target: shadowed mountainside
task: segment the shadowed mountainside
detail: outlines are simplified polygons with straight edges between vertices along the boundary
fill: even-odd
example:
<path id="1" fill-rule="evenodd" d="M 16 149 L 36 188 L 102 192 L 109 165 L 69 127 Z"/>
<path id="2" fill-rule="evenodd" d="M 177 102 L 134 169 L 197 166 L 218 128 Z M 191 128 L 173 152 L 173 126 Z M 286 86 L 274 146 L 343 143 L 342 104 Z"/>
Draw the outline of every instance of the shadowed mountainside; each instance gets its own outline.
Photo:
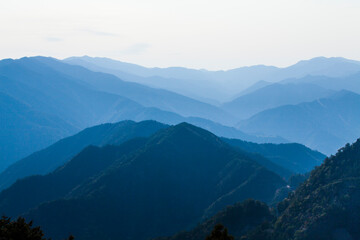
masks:
<path id="1" fill-rule="evenodd" d="M 246 239 L 253 240 L 293 240 L 291 239 L 304 240 L 317 239 L 321 240 L 330 239 L 338 240 L 343 239 L 360 239 L 360 233 L 358 227 L 360 223 L 359 201 L 360 197 L 359 165 L 360 147 L 360 140 L 357 140 L 353 145 L 348 144 L 343 148 L 334 156 L 329 157 L 322 165 L 311 172 L 310 178 L 297 189 L 290 197 L 279 204 L 278 209 L 281 215 L 271 223 L 264 225 L 253 232 L 249 233 Z"/>
<path id="2" fill-rule="evenodd" d="M 30 210 L 25 216 L 42 226 L 46 233 L 57 239 L 70 232 L 81 239 L 115 238 L 145 239 L 165 235 L 170 235 L 194 225 L 202 219 L 214 214 L 230 203 L 252 198 L 270 202 L 278 189 L 287 184 L 282 178 L 263 167 L 243 153 L 235 150 L 211 133 L 191 125 L 184 123 L 160 131 L 147 140 L 135 139 L 117 146 L 88 147 L 65 165 L 48 175 L 25 178 L 0 194 L 0 212 L 14 214 Z M 21 207 L 16 203 L 19 195 L 28 197 L 27 205 Z M 143 231 L 137 230 L 139 225 Z"/>

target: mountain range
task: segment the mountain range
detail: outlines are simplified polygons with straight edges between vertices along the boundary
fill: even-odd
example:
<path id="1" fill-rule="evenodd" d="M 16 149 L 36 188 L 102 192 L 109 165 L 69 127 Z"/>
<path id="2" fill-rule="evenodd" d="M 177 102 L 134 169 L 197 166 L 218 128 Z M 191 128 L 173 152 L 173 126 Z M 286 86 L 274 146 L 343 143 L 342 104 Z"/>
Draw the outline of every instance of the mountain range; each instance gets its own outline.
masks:
<path id="1" fill-rule="evenodd" d="M 237 201 L 253 198 L 271 203 L 278 189 L 286 186 L 286 182 L 279 176 L 263 167 L 243 152 L 235 150 L 211 133 L 187 123 L 177 125 L 163 129 L 148 138 L 136 138 L 115 146 L 108 145 L 103 147 L 89 146 L 61 167 L 46 175 L 28 177 L 18 181 L 9 188 L 0 193 L 0 212 L 9 216 L 23 215 L 28 219 L 33 219 L 35 224 L 41 225 L 45 232 L 56 239 L 60 239 L 71 233 L 79 239 L 119 238 L 144 239 L 173 234 L 178 231 L 193 226 L 202 219 L 212 215 L 227 205 Z M 23 198 L 28 199 L 24 203 Z"/>
<path id="2" fill-rule="evenodd" d="M 180 68 L 152 69 L 101 58 L 72 58 L 61 61 L 52 58 L 38 57 L 14 60 L 8 59 L 0 61 L 0 96 L 2 100 L 0 105 L 2 128 L 0 139 L 1 171 L 14 162 L 57 141 L 62 138 L 73 134 L 87 127 L 102 123 L 124 120 L 140 121 L 150 119 L 169 124 L 188 122 L 207 129 L 220 136 L 241 139 L 254 142 L 299 142 L 317 150 L 330 154 L 347 141 L 352 141 L 355 137 L 341 136 L 328 133 L 313 134 L 309 137 L 294 137 L 271 125 L 270 129 L 265 129 L 262 123 L 257 130 L 238 123 L 238 129 L 233 128 L 240 119 L 247 119 L 242 122 L 250 122 L 266 113 L 270 109 L 325 98 L 343 88 L 356 90 L 358 62 L 339 58 L 318 58 L 302 62 L 287 68 L 271 68 L 274 75 L 260 71 L 260 67 L 241 68 L 227 71 L 209 71 Z M 262 74 L 268 82 L 290 77 L 275 84 L 258 86 L 227 103 L 223 104 L 221 108 L 163 89 L 156 89 L 137 83 L 124 81 L 113 75 L 100 72 L 94 72 L 79 66 L 74 66 L 78 61 L 101 67 L 106 65 L 110 69 L 127 70 L 127 74 L 136 74 L 142 78 L 155 77 L 185 79 L 190 82 L 194 78 L 204 81 L 209 78 L 218 83 L 222 78 L 224 83 L 238 79 L 237 84 L 242 85 L 242 76 L 253 76 L 254 81 L 259 79 L 254 75 Z M 315 114 L 309 117 L 310 122 L 318 121 Z M 278 124 L 287 120 L 285 114 L 280 115 L 285 117 L 278 120 Z M 301 109 L 297 109 L 295 114 L 302 115 Z M 309 74 L 321 74 L 324 76 L 309 76 Z M 222 91 L 218 85 L 214 91 Z M 311 132 L 318 132 L 318 129 L 310 129 Z M 194 89 L 187 84 L 188 89 Z M 321 139 L 323 144 L 316 140 Z"/>
<path id="3" fill-rule="evenodd" d="M 351 133 L 343 128 L 357 129 L 356 120 L 345 120 L 345 127 L 341 124 L 339 119 L 342 115 L 334 116 L 334 123 L 329 126 L 317 126 L 324 120 L 318 115 L 330 117 L 338 111 L 332 108 L 328 109 L 324 107 L 318 110 L 315 105 L 312 110 L 301 108 L 311 102 L 320 102 L 324 99 L 331 99 L 333 95 L 341 95 L 341 91 L 346 90 L 360 93 L 359 84 L 359 62 L 342 58 L 327 58 L 321 57 L 303 61 L 286 68 L 281 68 L 258 66 L 235 69 L 227 71 L 210 71 L 181 68 L 146 68 L 135 65 L 130 66 L 121 62 L 109 59 L 84 57 L 74 57 L 64 60 L 67 62 L 84 66 L 94 70 L 118 74 L 119 71 L 128 74 L 134 74 L 143 79 L 142 84 L 153 83 L 154 78 L 170 78 L 166 82 L 171 85 L 183 83 L 183 90 L 175 90 L 186 95 L 185 88 L 197 89 L 196 92 L 205 91 L 210 98 L 209 93 L 230 92 L 237 89 L 230 101 L 223 103 L 217 103 L 222 109 L 241 121 L 236 125 L 239 130 L 258 137 L 271 137 L 285 140 L 281 142 L 298 142 L 327 154 L 333 154 L 344 144 L 355 140 L 358 136 L 356 132 Z M 356 108 L 356 102 L 344 102 L 346 109 Z M 249 83 L 247 89 L 239 88 L 247 79 L 252 79 Z M 168 88 L 160 83 L 156 87 L 166 89 Z M 221 100 L 214 97 L 215 102 L 224 101 L 225 97 Z M 227 87 L 231 86 L 231 90 L 222 88 L 222 84 Z M 199 85 L 205 88 L 202 90 L 193 85 Z M 237 137 L 245 140 L 258 141 L 241 137 Z M 133 79 L 124 77 L 129 81 L 138 81 Z M 207 86 L 211 86 L 212 90 L 206 89 Z M 273 139 L 268 142 L 275 142 Z M 261 74 L 262 78 L 258 78 Z"/>
<path id="4" fill-rule="evenodd" d="M 314 84 L 306 83 L 296 83 L 298 84 L 291 83 L 283 84 L 275 83 L 260 88 L 249 93 L 236 98 L 230 102 L 225 103 L 221 106 L 227 111 L 230 112 L 236 116 L 241 119 L 246 119 L 262 111 L 273 108 L 291 104 L 298 104 L 303 102 L 307 102 L 330 96 L 334 91 L 326 89 Z"/>
<path id="5" fill-rule="evenodd" d="M 94 58 L 85 56 L 83 57 L 72 57 L 64 60 L 65 62 L 83 66 L 94 71 L 104 72 L 113 74 L 127 81 L 136 82 L 150 86 L 165 89 L 189 96 L 193 98 L 211 102 L 224 102 L 229 100 L 242 91 L 259 81 L 277 82 L 290 78 L 300 78 L 308 76 L 345 77 L 360 72 L 360 62 L 341 58 L 330 58 L 320 57 L 307 60 L 301 61 L 291 66 L 283 68 L 262 65 L 238 68 L 225 71 L 218 71 L 198 70 L 178 67 L 164 68 L 148 68 L 133 64 L 126 63 L 106 58 Z"/>
<path id="6" fill-rule="evenodd" d="M 49 145 L 62 138 L 73 134 L 83 129 L 97 124 L 122 120 L 134 120 L 138 121 L 151 119 L 160 121 L 164 123 L 175 124 L 186 121 L 208 128 L 221 136 L 243 138 L 248 140 L 265 142 L 272 138 L 253 137 L 243 133 L 238 130 L 224 126 L 211 120 L 227 123 L 236 121 L 233 117 L 217 107 L 188 98 L 168 91 L 155 89 L 132 83 L 123 81 L 109 74 L 91 72 L 84 68 L 63 63 L 55 59 L 40 57 L 13 60 L 9 59 L 0 61 L 0 96 L 2 100 L 0 104 L 1 115 L 0 156 L 0 171 L 4 170 L 10 164 L 24 157 Z M 275 138 L 274 141 L 286 142 L 285 139 Z M 134 100 L 141 102 L 144 106 Z"/>
<path id="7" fill-rule="evenodd" d="M 360 153 L 360 142 L 358 139 L 353 145 L 348 144 L 344 147 L 340 149 L 336 155 L 329 158 L 318 168 L 312 171 L 310 178 L 298 188 L 295 192 L 278 205 L 279 216 L 269 224 L 264 225 L 248 235 L 247 239 L 251 240 L 264 239 L 262 240 L 275 239 L 280 240 L 284 239 L 288 240 L 295 239 L 303 240 L 318 239 L 360 239 L 358 227 L 360 221 L 359 208 L 359 200 L 360 196 L 359 187 L 359 168 L 358 157 Z"/>
<path id="8" fill-rule="evenodd" d="M 104 146 L 109 144 L 118 145 L 133 138 L 140 137 L 148 137 L 161 129 L 168 127 L 167 125 L 152 121 L 145 121 L 138 123 L 131 121 L 125 121 L 113 124 L 108 123 L 88 128 L 72 136 L 62 139 L 46 148 L 30 155 L 14 163 L 4 170 L 0 175 L 0 190 L 7 188 L 17 180 L 28 176 L 37 175 L 43 175 L 53 171 L 68 161 L 86 147 L 91 145 L 98 146 Z"/>
<path id="9" fill-rule="evenodd" d="M 314 84 L 318 86 L 332 90 L 338 91 L 343 90 L 353 91 L 354 92 L 360 94 L 360 89 L 359 85 L 360 79 L 360 75 L 359 73 L 355 73 L 347 76 L 339 77 L 316 76 L 308 76 L 301 78 L 295 79 L 293 78 L 282 80 L 281 83 L 305 83 Z"/>
<path id="10" fill-rule="evenodd" d="M 299 173 L 304 174 L 309 172 L 317 166 L 321 164 L 326 157 L 325 155 L 317 151 L 312 150 L 308 148 L 303 145 L 295 143 L 283 144 L 270 144 L 272 143 L 260 144 L 244 141 L 237 139 L 231 139 L 221 138 L 226 142 L 232 146 L 243 150 L 247 152 L 260 154 L 268 159 L 277 165 L 289 170 L 293 173 Z"/>
<path id="11" fill-rule="evenodd" d="M 62 139 L 46 148 L 20 160 L 11 165 L 0 174 L 0 190 L 7 188 L 17 180 L 23 178 L 34 175 L 44 175 L 53 171 L 71 159 L 83 149 L 91 145 L 100 147 L 108 145 L 118 145 L 128 140 L 139 137 L 148 137 L 154 134 L 158 131 L 170 127 L 167 125 L 153 121 L 143 121 L 138 123 L 131 121 L 123 121 L 112 124 L 104 124 L 88 128 L 72 136 Z M 299 173 L 303 173 L 309 171 L 314 167 L 320 164 L 325 159 L 325 155 L 307 148 L 299 144 L 259 144 L 250 142 L 246 142 L 238 139 L 232 139 L 222 138 L 222 140 L 244 153 L 248 152 L 249 157 L 274 172 L 285 178 L 289 178 L 292 174 Z"/>
<path id="12" fill-rule="evenodd" d="M 314 101 L 295 105 L 288 105 L 266 110 L 254 115 L 250 118 L 239 123 L 238 128 L 250 134 L 262 133 L 266 135 L 279 135 L 291 141 L 300 143 L 318 150 L 326 154 L 333 154 L 342 146 L 349 142 L 354 141 L 360 134 L 360 113 L 359 108 L 354 107 L 360 105 L 360 95 L 344 90 L 342 90 L 326 98 L 322 98 Z"/>
<path id="13" fill-rule="evenodd" d="M 229 234 L 240 240 L 311 240 L 315 239 L 324 240 L 343 240 L 360 239 L 358 227 L 360 221 L 359 206 L 359 197 L 360 199 L 358 168 L 359 168 L 358 157 L 360 153 L 360 139 L 353 144 L 347 144 L 334 155 L 326 159 L 322 165 L 314 169 L 306 180 L 295 190 L 289 193 L 288 197 L 278 203 L 275 209 L 259 201 L 247 200 L 241 203 L 236 203 L 225 208 L 213 216 L 203 221 L 190 230 L 181 231 L 169 237 L 157 238 L 161 240 L 175 240 L 186 239 L 190 240 L 205 239 L 219 223 L 227 228 Z"/>
<path id="14" fill-rule="evenodd" d="M 359 224 L 358 157 L 360 150 L 360 140 L 351 145 L 347 144 L 360 136 L 360 84 L 360 62 L 341 58 L 315 58 L 282 68 L 261 65 L 221 71 L 198 70 L 178 67 L 164 68 L 150 68 L 104 58 L 93 58 L 85 56 L 60 60 L 47 57 L 27 57 L 15 60 L 7 59 L 0 61 L 0 214 L 15 217 L 21 216 L 31 220 L 56 240 L 75 234 L 76 239 L 149 239 L 170 240 L 185 239 L 192 240 L 203 239 L 212 232 L 213 236 L 222 227 L 216 224 L 222 223 L 236 239 L 255 240 L 359 239 L 360 235 L 357 228 Z"/>

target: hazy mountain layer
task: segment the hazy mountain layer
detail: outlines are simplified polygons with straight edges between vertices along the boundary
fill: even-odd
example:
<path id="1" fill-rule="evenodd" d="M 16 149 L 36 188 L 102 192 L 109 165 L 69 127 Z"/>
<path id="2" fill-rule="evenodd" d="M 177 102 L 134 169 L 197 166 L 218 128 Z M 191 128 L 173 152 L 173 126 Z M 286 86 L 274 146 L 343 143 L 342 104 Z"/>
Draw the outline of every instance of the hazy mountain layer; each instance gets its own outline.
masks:
<path id="1" fill-rule="evenodd" d="M 36 111 L 30 106 L 20 102 L 9 96 L 0 92 L 0 124 L 1 128 L 0 133 L 0 172 L 4 170 L 13 160 L 18 159 L 34 150 L 50 144 L 63 137 L 67 136 L 75 131 L 74 127 L 56 116 Z M 32 144 L 28 144 L 31 140 Z"/>
<path id="2" fill-rule="evenodd" d="M 295 79 L 287 79 L 281 82 L 286 83 L 308 83 L 315 84 L 322 87 L 329 89 L 338 91 L 342 90 L 346 90 L 355 92 L 359 94 L 360 94 L 360 74 L 359 72 L 355 74 L 342 77 L 337 77 L 315 76 L 307 76 L 303 78 Z"/>
<path id="3" fill-rule="evenodd" d="M 231 115 L 216 107 L 172 92 L 148 87 L 140 84 L 124 81 L 113 75 L 99 72 L 94 72 L 90 71 L 85 68 L 68 64 L 58 61 L 51 61 L 51 59 L 45 58 L 40 58 L 41 61 L 60 72 L 91 85 L 95 89 L 101 91 L 119 95 L 132 100 L 146 107 L 154 107 L 159 109 L 176 113 L 185 117 L 191 116 L 205 118 L 220 123 L 227 124 L 234 123 L 235 119 Z"/>
<path id="4" fill-rule="evenodd" d="M 0 154 L 1 162 L 8 164 L 35 151 L 52 143 L 61 138 L 74 133 L 80 129 L 100 122 L 108 116 L 112 114 L 114 108 L 118 103 L 119 109 L 121 104 L 128 106 L 139 105 L 124 98 L 114 95 L 98 92 L 78 81 L 69 78 L 68 76 L 60 74 L 34 59 L 25 58 L 18 60 L 4 60 L 0 62 L 0 87 L 3 98 L 1 102 L 1 117 L 2 121 L 1 128 L 1 142 L 6 142 Z"/>
<path id="5" fill-rule="evenodd" d="M 272 109 L 266 110 L 255 115 L 247 120 L 240 122 L 239 128 L 249 133 L 271 135 L 278 135 L 295 142 L 298 142 L 327 154 L 333 154 L 342 146 L 348 142 L 354 141 L 360 134 L 360 108 L 356 107 L 360 105 L 360 95 L 346 91 L 341 91 L 327 98 L 323 98 L 315 101 L 296 105 L 287 105 Z"/>
<path id="6" fill-rule="evenodd" d="M 180 112 L 190 116 L 206 116 L 217 120 L 231 121 L 227 114 L 215 107 L 177 94 L 162 90 L 158 90 L 132 83 L 127 83 L 111 75 L 92 72 L 84 68 L 63 63 L 55 59 L 42 57 L 34 57 L 15 60 L 8 59 L 0 61 L 0 87 L 2 100 L 0 104 L 1 116 L 1 129 L 0 142 L 4 143 L 0 149 L 0 171 L 13 162 L 47 146 L 62 138 L 70 135 L 87 127 L 102 123 L 124 120 L 134 120 L 138 121 L 150 119 L 156 120 L 166 123 L 178 123 L 184 121 L 184 117 L 175 112 Z M 160 108 L 146 107 L 128 98 L 112 93 L 102 92 L 106 89 L 129 96 L 142 102 L 149 106 L 156 106 Z M 162 110 L 158 108 L 173 110 L 171 112 Z"/>
<path id="7" fill-rule="evenodd" d="M 327 97 L 335 92 L 330 90 L 318 86 L 318 85 L 306 83 L 290 84 L 279 84 L 277 83 L 263 87 L 248 94 L 243 95 L 237 98 L 230 102 L 226 103 L 222 105 L 223 109 L 224 109 L 242 119 L 247 119 L 255 114 L 268 109 L 290 104 L 299 104 L 299 103 L 312 101 L 320 98 Z"/>
<path id="8" fill-rule="evenodd" d="M 198 70 L 178 67 L 162 68 L 146 68 L 135 64 L 131 64 L 106 58 L 93 58 L 85 56 L 86 57 L 73 57 L 64 60 L 69 63 L 83 66 L 96 71 L 106 72 L 116 75 L 125 80 L 142 83 L 147 85 L 170 90 L 182 94 L 199 99 L 210 99 L 223 102 L 228 101 L 234 96 L 257 82 L 262 80 L 271 82 L 275 82 L 290 78 L 301 78 L 310 75 L 320 75 L 330 77 L 342 77 L 354 74 L 360 71 L 360 62 L 341 58 L 328 58 L 320 57 L 308 60 L 301 61 L 291 66 L 284 68 L 279 68 L 271 66 L 262 66 L 264 65 L 237 68 L 225 71 L 216 71 Z"/>

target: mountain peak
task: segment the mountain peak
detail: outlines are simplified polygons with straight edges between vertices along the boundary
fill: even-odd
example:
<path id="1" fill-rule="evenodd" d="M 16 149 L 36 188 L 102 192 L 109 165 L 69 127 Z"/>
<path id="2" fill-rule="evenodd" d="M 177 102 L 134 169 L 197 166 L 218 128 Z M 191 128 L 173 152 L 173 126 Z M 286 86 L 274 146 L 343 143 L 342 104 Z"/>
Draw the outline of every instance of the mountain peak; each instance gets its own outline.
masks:
<path id="1" fill-rule="evenodd" d="M 156 142 L 171 141 L 171 142 L 175 141 L 177 144 L 181 144 L 188 145 L 190 142 L 195 143 L 203 142 L 207 142 L 207 144 L 218 144 L 221 146 L 224 144 L 217 136 L 210 132 L 201 128 L 195 126 L 186 122 L 181 123 L 176 125 L 168 128 L 154 135 L 153 138 Z"/>
<path id="2" fill-rule="evenodd" d="M 291 66 L 290 67 L 290 68 L 297 67 L 304 67 L 308 66 L 312 68 L 321 67 L 328 67 L 333 66 L 335 63 L 337 67 L 342 66 L 346 67 L 346 68 L 350 65 L 357 67 L 354 65 L 360 65 L 359 61 L 347 59 L 342 57 L 329 57 L 319 56 L 321 57 L 317 57 L 306 60 L 302 60 Z"/>
<path id="3" fill-rule="evenodd" d="M 343 89 L 337 92 L 332 95 L 331 94 L 331 99 L 336 99 L 334 100 L 338 99 L 351 98 L 351 99 L 355 98 L 359 98 L 360 96 L 359 94 L 353 92 L 348 90 Z"/>

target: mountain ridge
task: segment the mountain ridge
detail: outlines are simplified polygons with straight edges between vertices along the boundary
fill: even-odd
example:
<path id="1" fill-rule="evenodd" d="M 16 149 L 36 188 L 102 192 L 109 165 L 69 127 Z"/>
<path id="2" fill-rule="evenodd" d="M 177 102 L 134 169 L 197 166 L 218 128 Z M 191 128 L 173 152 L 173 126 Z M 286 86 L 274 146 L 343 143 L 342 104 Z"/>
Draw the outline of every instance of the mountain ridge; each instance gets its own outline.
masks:
<path id="1" fill-rule="evenodd" d="M 285 181 L 274 173 L 269 171 L 247 156 L 235 150 L 208 131 L 199 128 L 186 123 L 163 129 L 151 137 L 138 149 L 132 153 L 119 156 L 114 155 L 103 147 L 103 154 L 97 155 L 85 153 L 97 149 L 96 147 L 89 147 L 77 156 L 88 155 L 81 162 L 85 163 L 90 160 L 97 164 L 107 154 L 111 154 L 105 159 L 113 159 L 108 167 L 97 173 L 69 191 L 65 196 L 49 202 L 43 199 L 44 203 L 27 211 L 23 209 L 27 218 L 33 219 L 34 223 L 42 225 L 45 232 L 57 239 L 62 238 L 63 233 L 72 232 L 79 239 L 97 239 L 101 235 L 109 238 L 113 236 L 136 239 L 145 239 L 158 236 L 159 233 L 169 234 L 194 225 L 209 211 L 204 211 L 216 201 L 216 206 L 212 207 L 213 211 L 223 208 L 227 201 L 235 201 L 252 197 L 265 201 L 271 201 L 277 189 L 286 185 Z M 62 168 L 45 176 L 41 176 L 43 184 L 52 182 L 44 180 L 59 174 L 73 165 L 74 158 Z M 15 196 L 22 191 L 11 192 L 15 188 L 10 188 L 0 194 L 0 202 L 10 204 L 15 202 L 2 196 Z M 1 212 L 20 209 L 1 205 Z M 114 219 L 122 224 L 115 228 L 110 226 Z M 116 149 L 129 149 L 124 144 L 110 148 Z M 257 191 L 252 187 L 259 188 L 255 183 L 260 183 L 264 191 Z M 78 167 L 71 171 L 76 170 L 83 175 L 84 168 Z M 223 195 L 227 195 L 225 201 L 218 199 Z M 31 193 L 31 188 L 24 188 L 23 191 Z M 253 181 L 247 182 L 248 176 L 252 176 Z M 43 187 L 31 185 L 40 191 Z M 28 198 L 36 198 L 40 195 L 34 194 Z M 140 223 L 142 231 L 136 230 Z M 24 179 L 17 183 L 18 185 L 22 182 L 30 180 Z M 66 183 L 60 177 L 61 185 Z M 53 221 L 60 221 L 65 224 L 58 224 Z M 107 206 L 99 210 L 98 206 Z M 68 172 L 66 175 L 77 176 Z M 234 191 L 235 194 L 226 194 Z"/>
<path id="2" fill-rule="evenodd" d="M 132 63 L 131 66 L 136 65 L 135 69 L 127 69 L 128 65 L 120 61 L 114 60 L 107 58 L 98 58 L 86 57 L 86 59 L 79 57 L 73 57 L 63 60 L 70 63 L 82 65 L 100 71 L 111 73 L 125 78 L 125 80 L 139 82 L 149 85 L 150 80 L 154 86 L 182 93 L 187 93 L 187 96 L 204 99 L 210 98 L 214 101 L 224 102 L 229 101 L 232 97 L 253 84 L 262 80 L 273 82 L 277 82 L 289 78 L 300 78 L 309 75 L 321 75 L 333 77 L 338 77 L 350 75 L 360 71 L 360 65 L 358 61 L 344 59 L 342 58 L 330 58 L 320 57 L 302 61 L 287 67 L 281 68 L 271 66 L 259 65 L 237 68 L 224 71 L 221 70 L 217 71 L 199 70 L 183 68 L 146 68 Z M 192 86 L 196 91 L 187 92 L 188 86 Z M 133 76 L 128 76 L 122 75 L 124 72 Z M 158 81 L 154 76 L 164 79 Z M 171 81 L 171 85 L 166 83 Z M 151 78 L 153 79 L 143 79 L 145 78 Z M 93 64 L 90 67 L 89 63 Z M 211 91 L 211 96 L 208 95 Z M 116 72 L 121 71 L 122 73 Z"/>
<path id="3" fill-rule="evenodd" d="M 238 128 L 247 133 L 283 136 L 291 141 L 298 142 L 329 155 L 334 153 L 342 146 L 348 142 L 354 141 L 360 134 L 359 129 L 359 125 L 360 113 L 356 107 L 360 102 L 360 95 L 344 90 L 325 98 L 323 98 L 310 102 L 301 103 L 296 105 L 288 105 L 266 110 L 254 115 L 250 118 L 239 123 Z"/>
<path id="4" fill-rule="evenodd" d="M 309 179 L 302 184 L 292 195 L 279 204 L 278 208 L 280 215 L 277 219 L 270 224 L 265 225 L 250 233 L 245 239 L 254 240 L 258 239 L 269 240 L 296 239 L 300 240 L 321 239 L 358 239 L 360 235 L 357 227 L 360 221 L 359 212 L 359 204 L 358 200 L 360 196 L 359 188 L 360 180 L 358 176 L 359 167 L 358 158 L 360 151 L 360 138 L 352 144 L 347 144 L 334 155 L 326 159 L 322 165 L 311 172 Z"/>

